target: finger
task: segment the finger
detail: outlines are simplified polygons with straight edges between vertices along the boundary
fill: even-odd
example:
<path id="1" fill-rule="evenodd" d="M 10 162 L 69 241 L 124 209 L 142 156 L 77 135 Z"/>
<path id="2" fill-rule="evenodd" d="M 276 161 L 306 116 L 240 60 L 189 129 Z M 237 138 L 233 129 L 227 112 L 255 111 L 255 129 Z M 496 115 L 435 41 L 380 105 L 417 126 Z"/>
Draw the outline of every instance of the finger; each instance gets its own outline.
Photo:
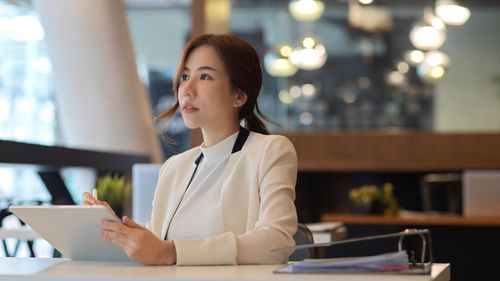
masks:
<path id="1" fill-rule="evenodd" d="M 100 205 L 104 206 L 110 209 L 112 209 L 110 205 L 105 201 L 101 201 L 97 200 L 97 204 Z"/>
<path id="2" fill-rule="evenodd" d="M 122 249 L 129 258 L 135 261 L 137 261 L 133 258 L 134 252 L 136 252 L 138 248 L 133 245 L 135 245 L 129 236 L 115 232 L 102 230 L 101 235 L 104 239 L 104 240 L 112 243 Z"/>
<path id="3" fill-rule="evenodd" d="M 128 216 L 124 216 L 122 220 L 124 225 L 125 225 L 132 228 L 141 229 L 146 230 L 146 228 L 139 224 L 128 218 Z"/>
<path id="4" fill-rule="evenodd" d="M 95 198 L 87 192 L 83 192 L 82 196 L 85 200 L 83 203 L 83 205 L 101 205 L 111 209 L 110 205 L 106 202 L 105 201 L 101 201 Z"/>
<path id="5" fill-rule="evenodd" d="M 104 219 L 100 221 L 100 223 L 101 227 L 106 230 L 118 231 L 121 224 L 114 221 Z"/>
<path id="6" fill-rule="evenodd" d="M 82 195 L 82 198 L 86 200 L 89 204 L 90 205 L 96 204 L 97 202 L 97 201 L 90 193 L 86 192 L 85 191 Z"/>
<path id="7" fill-rule="evenodd" d="M 96 204 L 101 206 L 105 206 L 110 212 L 116 216 L 116 213 L 115 212 L 111 207 L 106 201 L 100 201 L 98 199 Z"/>
<path id="8" fill-rule="evenodd" d="M 114 244 L 123 249 L 126 245 L 126 240 L 127 242 L 126 235 L 116 232 L 102 229 L 100 234 L 103 238 L 105 240 Z"/>
<path id="9" fill-rule="evenodd" d="M 131 228 L 128 227 L 121 223 L 109 220 L 101 220 L 100 224 L 103 228 L 103 229 L 112 231 L 124 234 L 128 234 L 130 232 Z"/>

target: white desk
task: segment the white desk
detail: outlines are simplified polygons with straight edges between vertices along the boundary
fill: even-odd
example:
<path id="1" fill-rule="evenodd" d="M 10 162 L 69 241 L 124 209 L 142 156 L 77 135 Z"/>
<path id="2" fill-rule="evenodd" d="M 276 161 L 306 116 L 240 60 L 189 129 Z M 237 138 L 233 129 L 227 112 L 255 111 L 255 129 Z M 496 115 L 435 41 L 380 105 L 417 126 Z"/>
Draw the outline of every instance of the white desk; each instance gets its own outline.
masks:
<path id="1" fill-rule="evenodd" d="M 80 281 L 107 280 L 111 281 L 132 280 L 150 281 L 187 280 L 191 281 L 200 280 L 232 280 L 236 281 L 265 280 L 271 281 L 278 280 L 345 280 L 350 281 L 381 280 L 394 281 L 398 280 L 411 281 L 431 280 L 450 281 L 450 264 L 433 264 L 431 275 L 385 275 L 349 274 L 337 274 L 333 275 L 325 274 L 272 274 L 273 270 L 284 265 L 258 265 L 224 266 L 143 266 L 138 264 L 124 263 L 96 262 L 74 261 L 66 259 L 38 258 L 0 258 L 0 280 L 10 280 L 14 281 L 25 280 L 41 280 L 46 281 L 71 280 Z"/>

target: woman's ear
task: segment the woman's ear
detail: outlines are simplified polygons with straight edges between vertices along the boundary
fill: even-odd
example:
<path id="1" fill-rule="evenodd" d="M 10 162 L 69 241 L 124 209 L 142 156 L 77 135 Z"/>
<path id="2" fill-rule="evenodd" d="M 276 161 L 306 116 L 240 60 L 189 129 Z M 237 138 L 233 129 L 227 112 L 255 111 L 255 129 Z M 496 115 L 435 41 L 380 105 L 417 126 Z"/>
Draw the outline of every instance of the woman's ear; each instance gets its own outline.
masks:
<path id="1" fill-rule="evenodd" d="M 235 94 L 235 96 L 234 100 L 233 105 L 235 108 L 239 108 L 243 106 L 247 101 L 247 97 L 246 93 L 245 93 L 240 89 L 238 89 Z"/>

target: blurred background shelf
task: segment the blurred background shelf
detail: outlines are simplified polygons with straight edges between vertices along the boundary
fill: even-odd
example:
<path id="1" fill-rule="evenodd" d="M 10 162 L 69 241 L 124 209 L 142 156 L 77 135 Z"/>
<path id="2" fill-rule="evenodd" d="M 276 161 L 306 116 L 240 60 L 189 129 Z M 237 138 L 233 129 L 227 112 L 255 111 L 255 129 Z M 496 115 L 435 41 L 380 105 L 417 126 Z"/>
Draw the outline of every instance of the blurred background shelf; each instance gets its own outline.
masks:
<path id="1" fill-rule="evenodd" d="M 293 142 L 297 152 L 299 163 L 299 171 L 304 172 L 423 172 L 456 171 L 468 169 L 500 169 L 500 133 L 444 133 L 400 131 L 396 132 L 368 131 L 366 132 L 325 132 L 303 133 L 288 133 L 284 134 Z"/>
<path id="2" fill-rule="evenodd" d="M 104 151 L 98 151 L 55 146 L 50 146 L 28 143 L 12 141 L 0 140 L 0 164 L 7 165 L 15 164 L 28 165 L 32 165 L 40 169 L 47 170 L 52 170 L 67 166 L 78 167 L 91 167 L 99 170 L 112 171 L 130 172 L 133 164 L 138 163 L 149 163 L 151 158 L 147 155 L 127 153 L 120 153 Z"/>

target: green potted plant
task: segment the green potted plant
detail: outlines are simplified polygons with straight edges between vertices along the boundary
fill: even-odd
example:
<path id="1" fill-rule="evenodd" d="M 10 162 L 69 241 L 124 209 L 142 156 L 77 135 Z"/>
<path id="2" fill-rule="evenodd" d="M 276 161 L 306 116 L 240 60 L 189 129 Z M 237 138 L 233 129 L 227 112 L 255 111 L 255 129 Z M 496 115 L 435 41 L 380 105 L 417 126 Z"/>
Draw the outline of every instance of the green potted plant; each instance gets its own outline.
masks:
<path id="1" fill-rule="evenodd" d="M 130 197 L 132 186 L 130 182 L 125 175 L 119 176 L 121 175 L 109 173 L 103 176 L 99 177 L 98 176 L 96 188 L 98 192 L 98 200 L 105 201 L 108 203 L 115 212 L 117 216 L 121 217 L 123 213 L 124 205 L 125 201 Z"/>
<path id="2" fill-rule="evenodd" d="M 397 201 L 393 194 L 393 185 L 390 183 L 385 183 L 382 187 L 378 187 L 374 185 L 366 185 L 356 188 L 350 190 L 349 195 L 350 200 L 353 202 L 360 212 L 373 214 L 396 215 L 400 212 L 400 208 Z"/>

